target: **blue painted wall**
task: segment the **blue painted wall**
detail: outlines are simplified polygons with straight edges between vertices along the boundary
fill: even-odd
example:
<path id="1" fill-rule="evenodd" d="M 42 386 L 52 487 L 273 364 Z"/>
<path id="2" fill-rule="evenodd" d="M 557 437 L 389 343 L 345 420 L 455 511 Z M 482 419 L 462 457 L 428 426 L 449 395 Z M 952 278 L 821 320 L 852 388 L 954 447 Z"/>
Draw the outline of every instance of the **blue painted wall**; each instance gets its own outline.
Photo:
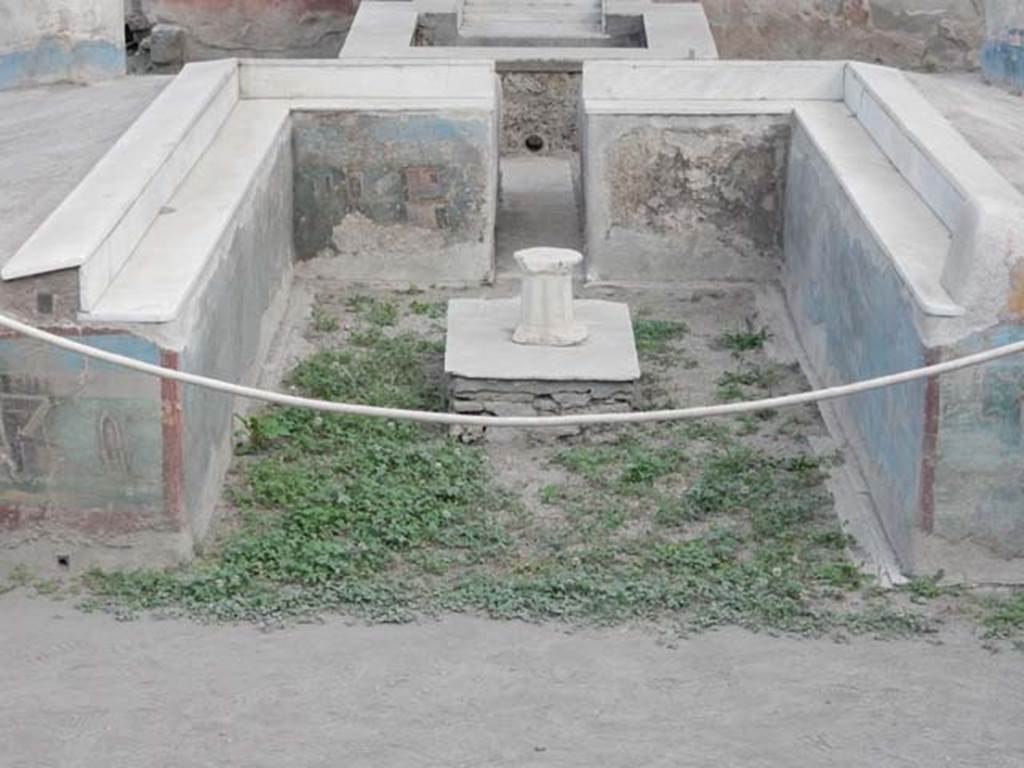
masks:
<path id="1" fill-rule="evenodd" d="M 813 368 L 829 383 L 844 383 L 925 365 L 925 352 L 913 322 L 914 303 L 887 255 L 880 248 L 805 131 L 798 124 L 794 126 L 787 180 L 784 235 L 784 280 L 794 319 Z M 919 523 L 922 489 L 921 476 L 926 407 L 926 384 L 921 382 L 870 392 L 836 402 L 840 417 L 862 462 L 889 538 L 905 567 L 911 567 L 913 530 Z"/>
<path id="2" fill-rule="evenodd" d="M 951 540 L 970 538 L 1007 557 L 1024 555 L 1024 360 L 1018 356 L 946 376 L 941 379 L 941 400 L 935 480 L 935 533 Z M 972 336 L 944 352 L 948 358 L 963 356 L 1024 339 L 1024 324 L 1005 324 Z"/>
<path id="3" fill-rule="evenodd" d="M 114 77 L 125 73 L 125 51 L 123 45 L 101 40 L 72 40 L 64 36 L 49 36 L 43 38 L 32 48 L 0 54 L 0 90 L 8 88 L 66 80 L 85 81 Z"/>
<path id="4" fill-rule="evenodd" d="M 1024 90 L 1024 27 L 1008 30 L 1006 38 L 1002 39 L 987 40 L 982 49 L 982 65 L 986 75 L 993 80 L 1010 86 L 1014 88 Z"/>
<path id="5" fill-rule="evenodd" d="M 1024 92 L 1024 0 L 986 0 L 985 6 L 986 24 L 986 38 L 981 53 L 981 64 L 986 75 L 993 81 Z"/>

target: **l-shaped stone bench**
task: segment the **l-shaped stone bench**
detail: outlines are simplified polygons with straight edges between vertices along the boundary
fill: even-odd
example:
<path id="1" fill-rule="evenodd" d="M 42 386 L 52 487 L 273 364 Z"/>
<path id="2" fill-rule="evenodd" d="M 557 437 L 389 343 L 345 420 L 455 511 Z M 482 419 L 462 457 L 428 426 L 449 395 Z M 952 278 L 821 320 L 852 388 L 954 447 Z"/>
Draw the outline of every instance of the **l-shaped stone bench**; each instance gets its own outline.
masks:
<path id="1" fill-rule="evenodd" d="M 351 278 L 478 284 L 491 278 L 497 182 L 498 87 L 491 63 L 269 62 L 228 60 L 187 66 L 2 269 L 5 290 L 36 290 L 37 300 L 4 303 L 32 322 L 150 362 L 243 383 L 256 382 L 288 300 L 294 259 L 317 258 L 323 269 Z M 236 404 L 232 398 L 91 363 L 18 338 L 0 339 L 0 365 L 7 374 L 6 396 L 27 398 L 24 423 L 7 424 L 20 433 L 11 481 L 0 487 L 0 498 L 17 556 L 38 564 L 53 560 L 52 551 L 69 552 L 76 567 L 93 563 L 172 562 L 188 556 L 206 532 L 230 457 Z"/>
<path id="2" fill-rule="evenodd" d="M 583 69 L 583 164 L 588 278 L 595 280 L 781 279 L 812 377 L 823 384 L 843 383 L 917 367 L 1024 337 L 1024 198 L 973 149 L 897 71 L 878 66 L 839 62 L 590 62 Z M 1024 555 L 1024 361 L 1013 359 L 942 378 L 868 393 L 836 402 L 838 420 L 863 472 L 890 545 L 906 572 L 935 571 L 995 581 L 1024 581 L 1019 558 Z"/>

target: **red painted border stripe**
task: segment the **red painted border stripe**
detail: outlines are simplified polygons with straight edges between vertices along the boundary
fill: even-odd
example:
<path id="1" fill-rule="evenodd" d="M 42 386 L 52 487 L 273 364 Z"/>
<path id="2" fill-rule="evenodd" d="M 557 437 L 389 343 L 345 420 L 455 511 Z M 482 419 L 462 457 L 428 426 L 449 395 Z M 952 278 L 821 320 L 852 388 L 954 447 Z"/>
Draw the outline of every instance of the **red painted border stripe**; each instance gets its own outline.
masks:
<path id="1" fill-rule="evenodd" d="M 926 379 L 924 426 L 922 453 L 922 464 L 920 477 L 921 487 L 920 497 L 921 501 L 920 526 L 925 533 L 932 533 L 934 529 L 935 505 L 935 474 L 937 461 L 940 406 L 940 383 L 938 377 L 932 376 Z M 925 366 L 941 363 L 942 354 L 940 349 L 930 349 L 925 351 Z"/>
<path id="2" fill-rule="evenodd" d="M 184 497 L 184 426 L 182 394 L 183 385 L 179 382 L 161 379 L 161 396 L 163 451 L 163 470 L 164 492 L 167 515 L 178 530 L 183 530 L 187 528 Z M 180 361 L 179 353 L 165 350 L 161 352 L 161 365 L 168 368 L 179 369 Z"/>

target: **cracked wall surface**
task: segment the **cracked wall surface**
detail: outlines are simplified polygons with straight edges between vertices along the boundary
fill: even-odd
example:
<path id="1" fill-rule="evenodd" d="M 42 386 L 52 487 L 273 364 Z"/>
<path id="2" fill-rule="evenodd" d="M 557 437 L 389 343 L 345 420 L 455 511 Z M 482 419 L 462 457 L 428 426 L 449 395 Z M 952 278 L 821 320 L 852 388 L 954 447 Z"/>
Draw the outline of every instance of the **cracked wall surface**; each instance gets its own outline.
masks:
<path id="1" fill-rule="evenodd" d="M 589 274 L 596 279 L 731 279 L 770 279 L 778 274 L 786 164 L 790 131 L 790 117 L 781 115 L 671 117 L 591 116 L 588 123 L 587 150 L 591 155 L 592 177 L 586 179 L 586 218 Z"/>
<path id="2" fill-rule="evenodd" d="M 579 71 L 523 71 L 502 73 L 502 152 L 509 154 L 527 154 L 531 152 L 526 146 L 526 140 L 532 136 L 540 136 L 544 146 L 537 151 L 540 155 L 579 152 L 579 108 L 581 76 Z"/>

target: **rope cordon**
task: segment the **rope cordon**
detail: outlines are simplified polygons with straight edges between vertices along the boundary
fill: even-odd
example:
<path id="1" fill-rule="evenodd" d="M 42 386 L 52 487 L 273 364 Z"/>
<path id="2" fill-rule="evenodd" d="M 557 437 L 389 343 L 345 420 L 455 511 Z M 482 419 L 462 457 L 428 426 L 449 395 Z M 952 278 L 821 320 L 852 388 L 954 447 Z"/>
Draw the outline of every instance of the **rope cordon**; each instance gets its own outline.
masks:
<path id="1" fill-rule="evenodd" d="M 144 374 L 253 400 L 332 413 L 434 424 L 489 427 L 554 427 L 676 421 L 744 414 L 836 399 L 941 375 L 1024 353 L 1024 341 L 1019 341 L 932 365 L 837 386 L 756 400 L 708 406 L 631 412 L 524 417 L 501 417 L 402 409 L 337 402 L 286 394 L 242 385 L 164 367 L 93 347 L 43 330 L 0 313 L 0 326 L 45 343 L 80 355 Z"/>

